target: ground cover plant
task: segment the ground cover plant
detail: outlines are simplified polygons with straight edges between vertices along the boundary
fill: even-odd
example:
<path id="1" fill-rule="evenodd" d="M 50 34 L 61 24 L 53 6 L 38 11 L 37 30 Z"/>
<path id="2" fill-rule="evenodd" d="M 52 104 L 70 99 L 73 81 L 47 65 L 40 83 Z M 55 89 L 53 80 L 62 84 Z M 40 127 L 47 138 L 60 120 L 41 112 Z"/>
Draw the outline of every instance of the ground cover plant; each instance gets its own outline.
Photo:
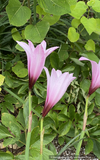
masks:
<path id="1" fill-rule="evenodd" d="M 81 1 L 75 0 L 16 0 L 1 0 L 0 3 L 0 141 L 2 145 L 0 152 L 0 160 L 6 159 L 9 160 L 24 160 L 22 159 L 31 160 L 49 160 L 50 156 L 59 156 L 69 147 L 75 147 L 76 153 L 75 157 L 72 158 L 77 160 L 84 141 L 85 147 L 85 154 L 88 155 L 91 151 L 100 160 L 100 89 L 100 61 L 99 63 L 100 55 L 100 1 L 98 0 Z M 56 138 L 61 146 L 65 142 L 67 143 L 58 154 L 52 141 Z"/>

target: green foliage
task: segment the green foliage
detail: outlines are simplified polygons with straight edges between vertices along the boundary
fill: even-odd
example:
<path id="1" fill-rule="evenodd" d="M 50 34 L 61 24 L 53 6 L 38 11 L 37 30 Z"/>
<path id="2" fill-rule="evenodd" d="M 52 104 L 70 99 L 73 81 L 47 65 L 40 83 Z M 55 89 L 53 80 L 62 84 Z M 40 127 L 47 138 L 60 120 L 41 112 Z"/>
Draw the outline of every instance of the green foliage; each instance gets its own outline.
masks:
<path id="1" fill-rule="evenodd" d="M 67 0 L 63 0 L 65 1 L 61 0 L 62 1 L 57 0 L 52 1 L 50 0 L 51 1 L 47 0 L 38 0 L 38 2 L 41 7 L 42 8 L 43 8 L 45 12 L 50 13 L 56 15 L 62 15 L 70 12 L 70 8 L 68 3 Z"/>
<path id="2" fill-rule="evenodd" d="M 9 3 L 6 8 L 7 13 L 9 18 L 10 24 L 14 25 L 15 26 L 21 26 L 25 24 L 30 17 L 31 16 L 31 12 L 29 8 L 20 4 L 20 1 L 18 0 L 12 1 L 14 0 L 9 0 Z"/>
<path id="3" fill-rule="evenodd" d="M 82 129 L 83 119 L 85 104 L 85 99 L 88 93 L 92 77 L 92 72 L 90 62 L 84 61 L 85 62 L 79 61 L 79 57 L 83 56 L 98 63 L 100 58 L 100 49 L 99 45 L 100 41 L 100 0 L 91 0 L 87 2 L 74 0 L 37 0 L 36 13 L 36 19 L 35 16 L 35 10 L 33 10 L 34 5 L 32 1 L 30 1 L 30 7 L 27 7 L 27 1 L 13 0 L 6 1 L 2 0 L 0 3 L 0 12 L 1 10 L 0 19 L 0 73 L 1 71 L 0 80 L 0 85 L 2 89 L 0 93 L 0 113 L 2 113 L 0 127 L 0 140 L 3 139 L 3 146 L 7 148 L 10 144 L 14 145 L 16 143 L 18 147 L 22 147 L 23 151 L 18 155 L 13 155 L 14 153 L 0 151 L 0 160 L 6 159 L 9 160 L 13 159 L 20 160 L 25 160 L 24 151 L 24 146 L 26 142 L 26 135 L 28 127 L 29 108 L 28 91 L 28 76 L 26 56 L 23 49 L 15 42 L 17 40 L 27 42 L 28 39 L 32 41 L 35 46 L 43 40 L 47 41 L 47 48 L 54 46 L 60 46 L 57 52 L 57 50 L 47 57 L 45 65 L 51 72 L 51 68 L 59 69 L 63 72 L 68 72 L 73 73 L 75 77 L 77 77 L 76 81 L 71 83 L 62 99 L 51 110 L 44 119 L 44 126 L 45 130 L 44 134 L 43 159 L 49 159 L 49 155 L 56 155 L 57 153 L 55 147 L 52 142 L 54 139 L 58 137 L 58 142 L 61 146 L 65 142 L 75 146 L 74 144 L 78 139 L 71 140 L 80 133 Z M 35 84 L 32 91 L 32 130 L 30 148 L 30 155 L 29 160 L 40 160 L 40 117 L 44 106 L 47 89 L 47 79 L 43 70 L 38 80 Z M 86 155 L 92 152 L 96 157 L 100 159 L 100 99 L 100 89 L 99 89 L 89 97 L 88 115 L 85 139 L 86 144 L 85 149 L 85 153 Z"/>
<path id="4" fill-rule="evenodd" d="M 13 67 L 12 66 L 12 70 L 18 77 L 23 78 L 27 76 L 28 75 L 28 71 L 25 67 L 24 69 L 24 64 L 20 61 L 18 61 L 16 65 Z"/>
<path id="5" fill-rule="evenodd" d="M 76 31 L 75 28 L 71 27 L 70 27 L 68 31 L 68 37 L 71 42 L 75 42 L 79 39 L 79 35 Z"/>
<path id="6" fill-rule="evenodd" d="M 42 41 L 45 37 L 49 29 L 49 23 L 45 21 L 41 21 L 39 22 L 35 25 L 34 26 L 32 25 L 28 25 L 25 29 L 25 38 L 30 40 L 35 43 L 38 43 Z"/>

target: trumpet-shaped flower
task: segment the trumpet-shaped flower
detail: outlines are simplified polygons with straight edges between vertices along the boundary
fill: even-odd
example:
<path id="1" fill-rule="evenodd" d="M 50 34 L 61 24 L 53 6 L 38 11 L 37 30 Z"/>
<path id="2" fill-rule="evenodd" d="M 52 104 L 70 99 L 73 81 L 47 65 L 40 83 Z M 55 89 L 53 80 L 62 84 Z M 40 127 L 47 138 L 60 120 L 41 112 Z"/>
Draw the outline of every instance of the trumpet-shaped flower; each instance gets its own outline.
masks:
<path id="1" fill-rule="evenodd" d="M 82 57 L 78 60 L 82 61 L 80 60 L 87 60 L 91 62 L 92 68 L 92 79 L 91 84 L 89 90 L 89 95 L 90 95 L 97 90 L 100 86 L 100 60 L 99 63 L 97 63 L 94 61 L 88 59 L 84 57 Z"/>
<path id="2" fill-rule="evenodd" d="M 51 78 L 50 76 L 47 68 L 45 67 L 44 67 L 47 77 L 47 94 L 45 103 L 42 115 L 44 118 L 47 114 L 52 108 L 61 98 L 63 96 L 67 89 L 70 84 L 76 77 L 73 77 L 73 74 L 69 74 L 68 72 L 63 73 L 59 70 L 55 71 L 55 69 L 52 69 L 51 74 Z"/>
<path id="3" fill-rule="evenodd" d="M 35 48 L 32 42 L 28 40 L 28 44 L 24 43 L 26 42 L 21 42 L 17 41 L 17 42 L 25 51 L 27 55 L 28 67 L 29 83 L 29 89 L 31 89 L 37 80 L 41 73 L 43 69 L 45 62 L 46 57 L 52 52 L 59 47 L 53 47 L 46 50 L 46 42 L 44 40 L 40 43 L 42 44 L 37 45 L 37 47 Z"/>

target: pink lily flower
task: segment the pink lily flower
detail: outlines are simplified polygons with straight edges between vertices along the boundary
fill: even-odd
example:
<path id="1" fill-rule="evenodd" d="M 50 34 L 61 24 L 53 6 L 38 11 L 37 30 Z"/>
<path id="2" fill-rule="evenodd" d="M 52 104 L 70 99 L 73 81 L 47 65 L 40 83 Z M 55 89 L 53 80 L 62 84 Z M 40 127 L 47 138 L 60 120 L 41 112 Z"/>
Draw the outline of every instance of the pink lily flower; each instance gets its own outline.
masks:
<path id="1" fill-rule="evenodd" d="M 87 59 L 89 58 L 82 57 L 78 60 L 82 61 L 80 60 L 87 60 L 91 62 L 92 68 L 92 79 L 91 84 L 89 90 L 89 95 L 90 95 L 97 90 L 100 86 L 100 60 L 99 63 L 97 63 L 94 61 Z"/>
<path id="2" fill-rule="evenodd" d="M 24 43 L 26 42 L 21 42 L 17 41 L 17 42 L 25 51 L 27 55 L 28 67 L 29 83 L 29 89 L 31 89 L 37 80 L 41 73 L 43 69 L 45 62 L 46 57 L 52 52 L 59 47 L 53 47 L 46 50 L 46 42 L 44 40 L 40 43 L 42 44 L 37 45 L 37 47 L 35 48 L 32 42 L 28 40 L 28 44 Z"/>
<path id="3" fill-rule="evenodd" d="M 50 76 L 47 68 L 45 67 L 44 67 L 47 77 L 47 94 L 45 103 L 42 115 L 44 118 L 47 114 L 52 108 L 61 98 L 63 96 L 67 89 L 70 84 L 76 77 L 73 77 L 73 74 L 69 74 L 69 72 L 62 73 L 60 70 L 55 71 L 57 70 L 53 69 L 52 68 L 51 74 L 51 78 Z"/>

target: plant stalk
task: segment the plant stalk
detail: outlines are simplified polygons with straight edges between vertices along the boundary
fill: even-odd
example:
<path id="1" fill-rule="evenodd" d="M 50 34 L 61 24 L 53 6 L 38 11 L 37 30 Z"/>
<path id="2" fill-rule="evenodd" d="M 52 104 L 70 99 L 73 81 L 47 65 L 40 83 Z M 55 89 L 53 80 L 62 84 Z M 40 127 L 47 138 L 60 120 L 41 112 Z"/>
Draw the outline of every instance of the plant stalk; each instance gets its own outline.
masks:
<path id="1" fill-rule="evenodd" d="M 29 117 L 28 126 L 28 130 L 26 142 L 25 155 L 25 160 L 29 160 L 29 151 L 30 143 L 31 135 L 31 131 L 32 117 L 31 104 L 31 90 L 29 90 Z"/>
<path id="2" fill-rule="evenodd" d="M 82 141 L 84 137 L 85 131 L 87 120 L 88 112 L 87 114 L 88 110 L 87 112 L 88 106 L 88 102 L 89 96 L 87 96 L 86 99 L 85 111 L 83 119 L 83 126 L 82 131 L 80 136 L 80 140 L 77 146 L 76 152 L 74 160 L 78 160 L 78 158 L 80 151 L 82 143 Z"/>
<path id="3" fill-rule="evenodd" d="M 41 118 L 40 131 L 40 160 L 43 160 L 43 138 L 44 134 L 43 123 L 43 117 Z"/>

